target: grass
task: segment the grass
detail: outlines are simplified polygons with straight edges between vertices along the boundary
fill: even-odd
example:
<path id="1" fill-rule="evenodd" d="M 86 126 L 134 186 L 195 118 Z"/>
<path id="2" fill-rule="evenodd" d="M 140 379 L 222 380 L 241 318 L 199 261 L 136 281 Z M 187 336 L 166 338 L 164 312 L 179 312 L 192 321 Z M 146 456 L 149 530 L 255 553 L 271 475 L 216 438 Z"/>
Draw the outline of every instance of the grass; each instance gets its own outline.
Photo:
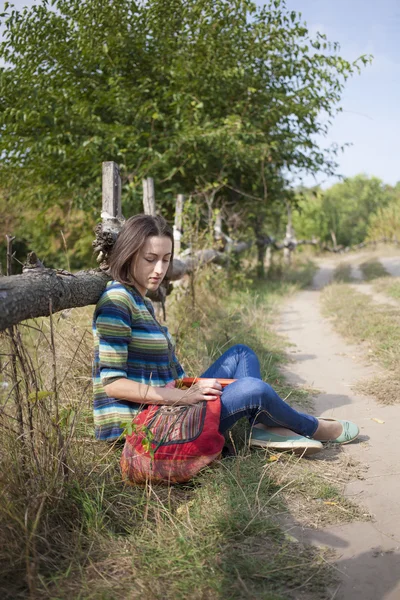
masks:
<path id="1" fill-rule="evenodd" d="M 386 270 L 382 264 L 378 259 L 373 258 L 368 260 L 361 263 L 360 268 L 363 275 L 363 279 L 366 281 L 370 281 L 376 279 L 389 276 L 389 274 Z"/>
<path id="2" fill-rule="evenodd" d="M 383 293 L 396 300 L 400 300 L 400 278 L 390 278 L 384 277 L 386 278 L 381 278 L 374 281 L 374 287 L 377 292 Z"/>
<path id="3" fill-rule="evenodd" d="M 340 333 L 353 342 L 362 343 L 369 357 L 390 372 L 382 376 L 367 382 L 363 382 L 356 386 L 358 390 L 374 395 L 378 400 L 386 404 L 392 404 L 400 400 L 400 310 L 391 306 L 375 304 L 372 298 L 367 296 L 344 284 L 333 284 L 324 290 L 322 294 L 322 301 L 325 314 L 331 316 L 335 327 Z"/>
<path id="4" fill-rule="evenodd" d="M 239 598 L 248 597 L 275 600 L 292 597 L 291 589 L 302 585 L 307 578 L 325 569 L 320 578 L 308 587 L 311 592 L 321 589 L 331 580 L 332 574 L 326 569 L 319 551 L 295 545 L 287 540 L 271 517 L 274 511 L 283 509 L 278 486 L 268 477 L 262 477 L 263 461 L 259 455 L 253 454 L 223 461 L 218 468 L 208 470 L 197 479 L 195 485 L 177 490 L 151 489 L 147 491 L 149 510 L 144 524 L 122 540 L 112 539 L 112 555 L 103 545 L 103 553 L 93 559 L 71 577 L 55 586 L 62 598 L 65 592 L 77 598 L 117 598 L 136 588 L 138 594 L 132 596 L 179 599 L 194 598 Z M 105 583 L 104 578 L 108 579 L 109 591 Z"/>
<path id="5" fill-rule="evenodd" d="M 90 373 L 91 354 L 90 309 L 76 309 L 68 313 L 33 322 L 22 328 L 17 350 L 23 352 L 30 367 L 26 374 L 18 361 L 21 386 L 10 388 L 11 353 L 7 351 L 2 359 L 0 410 L 0 594 L 4 599 L 37 598 L 60 600 L 72 597 L 78 600 L 131 598 L 172 599 L 260 598 L 267 600 L 295 600 L 300 590 L 311 600 L 330 598 L 326 591 L 334 577 L 328 551 L 304 546 L 282 533 L 277 516 L 289 512 L 293 521 L 313 525 L 343 522 L 361 514 L 341 493 L 345 484 L 344 471 L 351 477 L 358 465 L 344 465 L 331 448 L 325 455 L 329 462 L 271 455 L 262 451 L 248 452 L 248 425 L 239 422 L 233 429 L 231 437 L 238 456 L 226 458 L 201 473 L 190 485 L 170 487 L 129 487 L 122 484 L 119 468 L 120 449 L 92 440 Z M 225 349 L 236 343 L 247 343 L 259 353 L 264 377 L 285 396 L 305 406 L 310 402 L 306 390 L 290 388 L 281 377 L 279 367 L 286 359 L 284 342 L 273 331 L 271 326 L 284 297 L 310 282 L 314 267 L 308 263 L 286 274 L 282 279 L 256 283 L 241 277 L 232 285 L 221 270 L 212 266 L 197 276 L 195 297 L 182 287 L 168 303 L 168 324 L 175 335 L 187 374 L 198 374 Z M 4 347 L 10 348 L 10 338 L 6 338 Z M 18 401 L 22 402 L 22 414 L 18 412 Z"/>
<path id="6" fill-rule="evenodd" d="M 343 282 L 348 283 L 354 281 L 353 277 L 352 276 L 352 269 L 351 264 L 343 263 L 339 263 L 335 269 L 334 271 L 333 278 L 335 282 Z"/>
<path id="7" fill-rule="evenodd" d="M 362 520 L 370 516 L 343 495 L 344 486 L 351 480 L 363 477 L 359 463 L 347 455 L 341 452 L 338 447 L 332 446 L 325 450 L 323 454 L 314 458 L 311 469 L 307 461 L 288 455 L 272 455 L 272 459 L 278 458 L 278 461 L 274 462 L 273 475 L 274 480 L 278 485 L 283 486 L 294 479 L 294 483 L 283 490 L 282 494 L 293 518 L 304 526 L 312 528 L 320 528 L 338 523 L 349 522 L 355 519 Z"/>

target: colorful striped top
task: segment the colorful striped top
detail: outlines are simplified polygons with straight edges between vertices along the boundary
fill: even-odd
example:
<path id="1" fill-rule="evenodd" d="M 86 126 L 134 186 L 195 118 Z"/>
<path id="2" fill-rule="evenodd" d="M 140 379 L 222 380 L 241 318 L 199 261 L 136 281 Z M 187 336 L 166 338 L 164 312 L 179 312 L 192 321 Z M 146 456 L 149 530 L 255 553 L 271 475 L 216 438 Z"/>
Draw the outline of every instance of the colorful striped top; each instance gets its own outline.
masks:
<path id="1" fill-rule="evenodd" d="M 162 387 L 176 379 L 184 376 L 184 372 L 176 357 L 171 337 L 166 327 L 162 327 L 156 320 L 151 302 L 143 297 L 135 288 L 123 285 L 116 281 L 109 282 L 96 307 L 93 320 L 94 352 L 93 374 L 95 435 L 97 439 L 113 441 L 121 437 L 124 430 L 123 423 L 130 422 L 143 406 L 138 403 L 109 397 L 105 392 L 104 386 L 120 378 L 125 378 L 152 386 Z"/>

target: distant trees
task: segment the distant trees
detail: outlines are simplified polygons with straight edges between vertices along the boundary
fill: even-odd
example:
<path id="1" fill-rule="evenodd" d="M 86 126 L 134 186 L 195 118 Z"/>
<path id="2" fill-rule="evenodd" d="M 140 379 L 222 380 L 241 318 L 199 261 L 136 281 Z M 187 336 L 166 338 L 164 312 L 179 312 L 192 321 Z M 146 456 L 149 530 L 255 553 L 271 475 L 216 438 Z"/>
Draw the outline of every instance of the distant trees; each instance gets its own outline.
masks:
<path id="1" fill-rule="evenodd" d="M 335 152 L 322 150 L 315 141 L 315 134 L 324 133 L 338 109 L 345 80 L 369 60 L 363 56 L 352 64 L 340 56 L 338 44 L 330 44 L 322 34 L 312 37 L 297 12 L 288 11 L 283 0 L 271 0 L 261 9 L 251 0 L 115 0 L 109 3 L 96 0 L 43 0 L 21 11 L 6 6 L 2 19 L 5 25 L 4 40 L 0 47 L 0 57 L 4 64 L 0 69 L 0 151 L 2 158 L 0 185 L 7 203 L 19 206 L 16 217 L 20 231 L 25 231 L 27 243 L 37 244 L 61 230 L 69 240 L 71 255 L 76 264 L 87 262 L 87 256 L 76 248 L 80 241 L 70 232 L 74 211 L 83 210 L 85 214 L 78 238 L 86 237 L 99 207 L 101 161 L 114 160 L 121 166 L 124 212 L 128 215 L 140 210 L 141 179 L 151 175 L 156 180 L 158 205 L 170 218 L 173 198 L 178 191 L 194 197 L 207 217 L 215 207 L 225 207 L 226 215 L 239 213 L 242 232 L 252 228 L 262 235 L 274 204 L 285 206 L 288 196 L 286 177 L 289 172 L 335 171 Z M 36 221 L 35 227 L 21 225 L 21 215 Z M 49 251 L 52 262 L 56 254 Z"/>
<path id="2" fill-rule="evenodd" d="M 371 240 L 378 239 L 384 237 L 400 241 L 400 181 L 393 188 L 389 188 L 390 200 L 386 205 L 379 207 L 375 213 L 370 216 L 367 234 L 367 238 Z"/>
<path id="3" fill-rule="evenodd" d="M 377 214 L 381 214 L 392 201 L 395 195 L 394 188 L 384 184 L 379 178 L 359 175 L 352 178 L 348 178 L 326 190 L 315 188 L 302 191 L 302 196 L 299 201 L 299 207 L 293 218 L 297 235 L 307 237 L 314 236 L 327 243 L 349 246 L 363 242 L 370 231 L 370 224 Z"/>

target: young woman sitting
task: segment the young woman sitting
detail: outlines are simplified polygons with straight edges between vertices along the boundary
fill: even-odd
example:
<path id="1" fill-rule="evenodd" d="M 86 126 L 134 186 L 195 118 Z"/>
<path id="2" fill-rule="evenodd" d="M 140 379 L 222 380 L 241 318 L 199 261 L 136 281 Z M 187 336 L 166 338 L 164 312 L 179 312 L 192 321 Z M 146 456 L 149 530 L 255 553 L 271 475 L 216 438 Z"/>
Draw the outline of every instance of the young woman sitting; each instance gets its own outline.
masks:
<path id="1" fill-rule="evenodd" d="M 109 260 L 109 271 L 113 279 L 107 286 L 96 307 L 93 322 L 95 353 L 93 373 L 95 434 L 97 439 L 111 441 L 121 438 L 124 428 L 122 424 L 131 421 L 145 404 L 165 405 L 192 404 L 221 397 L 220 432 L 224 433 L 243 417 L 247 417 L 251 425 L 250 445 L 310 455 L 323 449 L 322 442 L 349 443 L 359 435 L 359 428 L 352 422 L 318 418 L 295 410 L 282 399 L 269 384 L 262 380 L 258 358 L 252 350 L 244 345 L 233 346 L 215 361 L 201 376 L 200 380 L 187 391 L 175 387 L 175 381 L 183 377 L 184 372 L 176 357 L 173 342 L 167 328 L 157 322 L 151 302 L 146 297 L 147 290 L 157 291 L 173 260 L 173 233 L 165 220 L 158 216 L 138 215 L 127 220 L 120 233 Z M 218 378 L 237 379 L 222 391 Z"/>

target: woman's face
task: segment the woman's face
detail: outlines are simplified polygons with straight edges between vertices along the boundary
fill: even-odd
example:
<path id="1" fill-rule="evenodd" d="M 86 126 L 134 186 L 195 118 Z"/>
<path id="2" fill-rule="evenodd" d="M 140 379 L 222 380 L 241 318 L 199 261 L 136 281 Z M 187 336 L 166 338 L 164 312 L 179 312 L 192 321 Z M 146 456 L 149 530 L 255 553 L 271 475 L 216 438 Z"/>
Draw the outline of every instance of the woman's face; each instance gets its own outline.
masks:
<path id="1" fill-rule="evenodd" d="M 157 290 L 165 275 L 170 264 L 172 249 L 172 243 L 170 238 L 163 236 L 153 236 L 147 238 L 145 244 L 132 260 L 131 271 L 137 290 L 144 296 L 147 290 L 153 291 Z"/>

